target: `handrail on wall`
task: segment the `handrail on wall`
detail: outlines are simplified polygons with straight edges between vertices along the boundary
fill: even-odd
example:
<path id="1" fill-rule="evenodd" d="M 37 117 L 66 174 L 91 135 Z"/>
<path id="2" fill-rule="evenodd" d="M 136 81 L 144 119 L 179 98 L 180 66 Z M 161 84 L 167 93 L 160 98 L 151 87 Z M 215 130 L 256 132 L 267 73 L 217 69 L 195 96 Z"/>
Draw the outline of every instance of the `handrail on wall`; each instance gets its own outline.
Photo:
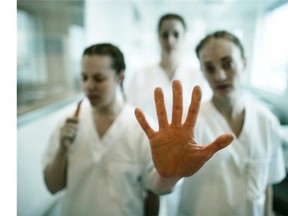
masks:
<path id="1" fill-rule="evenodd" d="M 19 116 L 17 116 L 17 127 L 20 127 L 36 119 L 44 116 L 68 105 L 83 98 L 83 94 L 81 93 L 71 97 L 70 97 L 59 102 L 54 103 L 43 107 L 32 111 L 21 115 Z"/>

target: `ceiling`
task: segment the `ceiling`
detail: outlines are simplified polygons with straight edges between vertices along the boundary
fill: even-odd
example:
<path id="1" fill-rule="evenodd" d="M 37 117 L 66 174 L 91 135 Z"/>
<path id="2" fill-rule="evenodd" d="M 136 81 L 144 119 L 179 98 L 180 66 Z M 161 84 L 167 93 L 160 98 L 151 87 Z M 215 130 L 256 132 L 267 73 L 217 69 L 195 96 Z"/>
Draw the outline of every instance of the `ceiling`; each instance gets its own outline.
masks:
<path id="1" fill-rule="evenodd" d="M 237 23 L 254 16 L 257 14 L 281 4 L 288 2 L 288 0 L 86 0 L 97 2 L 100 4 L 109 4 L 113 7 L 123 6 L 123 4 L 131 8 L 135 22 L 141 24 L 142 28 L 148 31 L 154 31 L 156 27 L 150 24 L 153 23 L 157 23 L 158 18 L 163 14 L 167 12 L 173 12 L 181 14 L 187 21 L 189 19 L 188 24 L 193 25 L 197 22 L 203 21 L 212 25 L 215 23 L 226 23 L 233 22 L 236 26 Z M 85 15 L 85 0 L 17 0 L 17 7 L 23 9 L 39 13 L 51 13 L 49 12 L 69 13 L 74 20 L 74 23 L 83 23 Z M 104 12 L 108 18 L 110 16 L 109 12 Z"/>

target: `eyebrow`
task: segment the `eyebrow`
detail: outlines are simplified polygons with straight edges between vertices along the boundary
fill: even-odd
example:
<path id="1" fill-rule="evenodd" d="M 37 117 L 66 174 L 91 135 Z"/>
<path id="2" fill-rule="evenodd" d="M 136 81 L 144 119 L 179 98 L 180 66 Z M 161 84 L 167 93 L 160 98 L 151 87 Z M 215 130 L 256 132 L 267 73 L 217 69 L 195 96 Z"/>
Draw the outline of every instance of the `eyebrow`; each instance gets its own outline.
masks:
<path id="1" fill-rule="evenodd" d="M 208 60 L 209 61 L 204 61 L 203 64 L 213 64 L 212 61 Z"/>
<path id="2" fill-rule="evenodd" d="M 220 59 L 222 60 L 220 61 L 224 61 L 231 60 L 233 58 L 230 56 L 226 56 Z"/>
<path id="3" fill-rule="evenodd" d="M 221 61 L 225 61 L 230 60 L 233 58 L 229 55 L 223 57 L 219 60 Z M 211 60 L 204 60 L 203 64 L 213 64 Z"/>

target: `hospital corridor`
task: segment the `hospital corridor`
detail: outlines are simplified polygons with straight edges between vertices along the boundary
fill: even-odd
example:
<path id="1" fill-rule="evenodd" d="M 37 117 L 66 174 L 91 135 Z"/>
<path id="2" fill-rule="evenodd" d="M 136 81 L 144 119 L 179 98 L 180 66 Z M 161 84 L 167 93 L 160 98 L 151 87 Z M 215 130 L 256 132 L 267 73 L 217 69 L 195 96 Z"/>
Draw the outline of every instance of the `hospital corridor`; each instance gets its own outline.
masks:
<path id="1" fill-rule="evenodd" d="M 288 0 L 33 0 L 17 0 L 17 194 L 17 216 L 83 216 L 139 216 L 143 215 L 176 216 L 192 215 L 199 216 L 288 216 Z"/>

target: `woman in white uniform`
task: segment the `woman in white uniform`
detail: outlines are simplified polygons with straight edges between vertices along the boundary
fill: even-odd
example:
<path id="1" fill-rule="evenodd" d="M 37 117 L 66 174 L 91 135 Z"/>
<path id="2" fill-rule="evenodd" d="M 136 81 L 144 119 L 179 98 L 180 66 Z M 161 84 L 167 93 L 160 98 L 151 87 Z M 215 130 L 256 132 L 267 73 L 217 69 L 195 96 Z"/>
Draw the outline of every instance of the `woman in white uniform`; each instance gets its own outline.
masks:
<path id="1" fill-rule="evenodd" d="M 116 98 L 116 89 L 123 81 L 125 67 L 124 56 L 118 48 L 110 44 L 97 44 L 89 47 L 84 51 L 82 61 L 82 88 L 87 98 L 79 104 L 75 113 L 68 114 L 60 123 L 52 136 L 44 158 L 44 178 L 48 189 L 52 194 L 65 189 L 62 206 L 61 215 L 143 215 L 144 194 L 147 189 L 154 190 L 151 174 L 153 169 L 149 144 L 145 135 L 136 121 L 133 107 Z"/>
<path id="2" fill-rule="evenodd" d="M 184 107 L 188 107 L 190 102 L 191 92 L 196 84 L 200 85 L 202 89 L 203 95 L 202 101 L 207 101 L 212 95 L 211 91 L 206 81 L 200 71 L 192 67 L 190 63 L 185 62 L 183 54 L 184 54 L 183 50 L 185 43 L 185 34 L 187 29 L 185 21 L 180 15 L 171 13 L 169 13 L 162 16 L 159 20 L 157 28 L 158 34 L 158 38 L 161 49 L 161 57 L 160 62 L 145 67 L 139 71 L 135 71 L 125 85 L 127 100 L 134 105 L 141 108 L 146 113 L 155 119 L 157 119 L 155 111 L 155 107 L 153 101 L 153 92 L 156 87 L 161 87 L 165 94 L 167 112 L 171 114 L 172 100 L 172 96 L 171 85 L 173 80 L 180 80 L 183 87 L 183 97 Z M 169 114 L 167 118 L 171 118 Z"/>
<path id="3" fill-rule="evenodd" d="M 187 29 L 185 21 L 180 15 L 171 13 L 169 13 L 162 16 L 159 20 L 157 29 L 158 31 L 158 38 L 161 49 L 161 58 L 159 63 L 147 66 L 140 70 L 134 73 L 127 84 L 126 93 L 128 102 L 138 107 L 155 119 L 157 119 L 155 111 L 155 107 L 153 101 L 153 93 L 155 88 L 160 86 L 166 95 L 165 101 L 168 114 L 172 112 L 172 96 L 171 85 L 173 80 L 180 80 L 183 87 L 183 99 L 184 107 L 188 107 L 190 102 L 191 94 L 193 88 L 196 84 L 201 85 L 204 97 L 202 100 L 207 101 L 212 96 L 211 91 L 200 71 L 195 69 L 191 65 L 184 61 L 183 50 L 185 42 L 185 34 Z M 171 205 L 176 206 L 177 195 L 177 191 L 174 191 L 174 193 L 161 198 L 161 205 L 160 216 L 169 216 L 172 209 Z M 170 212 L 167 212 L 165 206 L 167 205 L 164 199 L 172 199 L 170 206 Z M 169 114 L 167 118 L 171 118 Z M 185 117 L 186 113 L 182 116 Z"/>
<path id="4" fill-rule="evenodd" d="M 200 143 L 209 143 L 216 136 L 225 132 L 235 133 L 235 138 L 232 144 L 216 155 L 195 175 L 185 179 L 182 188 L 178 215 L 195 215 L 199 216 L 212 215 L 270 215 L 272 201 L 271 184 L 280 182 L 285 176 L 285 170 L 278 129 L 279 125 L 278 119 L 267 109 L 255 101 L 245 96 L 241 87 L 241 78 L 244 74 L 246 63 L 243 46 L 237 37 L 227 31 L 218 31 L 205 37 L 196 48 L 196 52 L 201 64 L 201 68 L 213 92 L 211 101 L 202 104 L 196 130 L 196 140 Z"/>

